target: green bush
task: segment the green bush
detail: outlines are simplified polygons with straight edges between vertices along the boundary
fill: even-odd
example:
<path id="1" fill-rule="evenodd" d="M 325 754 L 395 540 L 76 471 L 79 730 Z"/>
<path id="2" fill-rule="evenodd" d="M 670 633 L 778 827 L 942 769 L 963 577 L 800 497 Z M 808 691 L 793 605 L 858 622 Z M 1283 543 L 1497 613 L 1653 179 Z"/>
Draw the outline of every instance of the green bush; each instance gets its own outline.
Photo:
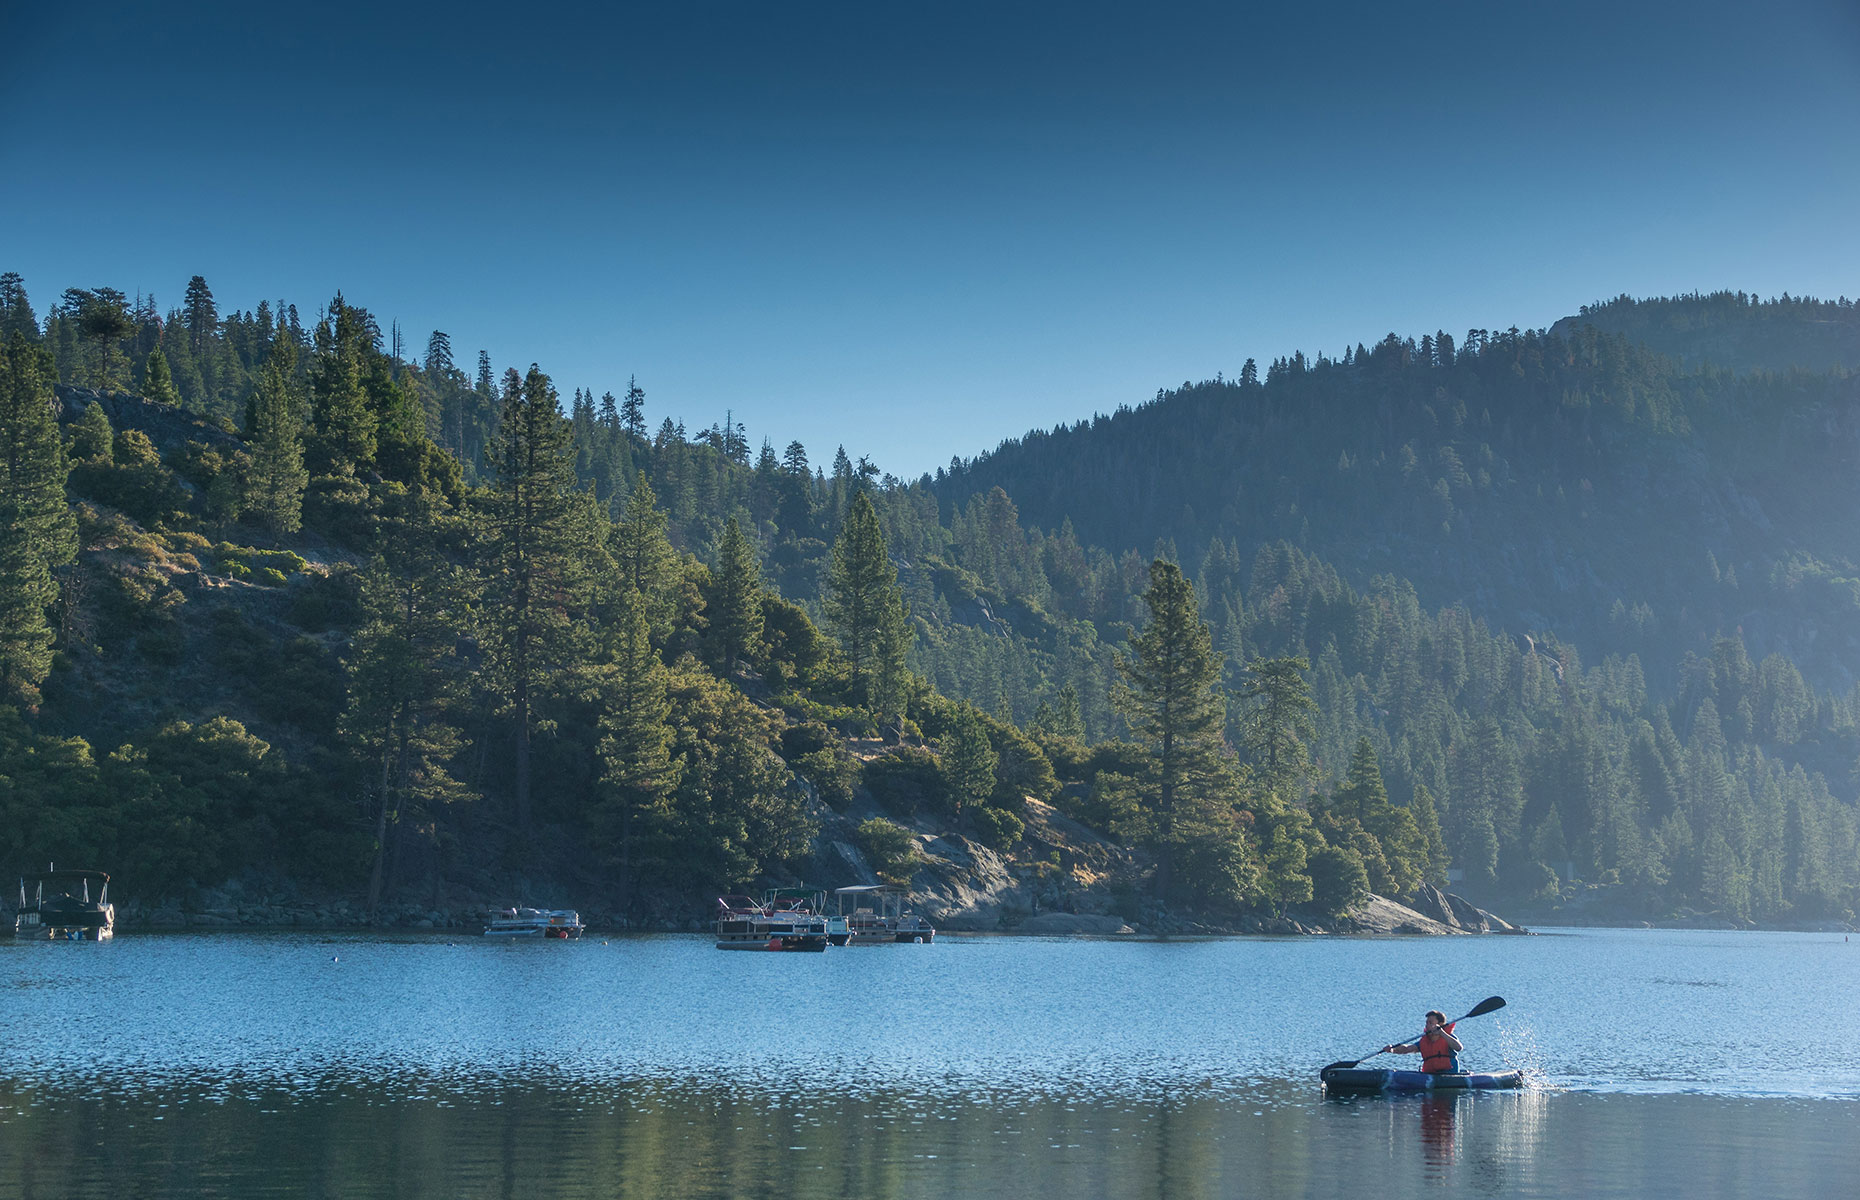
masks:
<path id="1" fill-rule="evenodd" d="M 949 788 L 937 756 L 924 749 L 910 746 L 898 746 L 866 762 L 864 768 L 864 783 L 875 799 L 890 811 L 906 815 L 922 811 L 947 811 L 950 806 Z"/>
<path id="2" fill-rule="evenodd" d="M 908 830 L 884 818 L 873 818 L 857 826 L 856 837 L 859 847 L 880 879 L 899 886 L 907 885 L 921 859 L 914 840 Z"/>
<path id="3" fill-rule="evenodd" d="M 860 762 L 834 746 L 797 756 L 789 761 L 792 769 L 813 784 L 824 801 L 835 808 L 843 808 L 850 803 L 860 777 Z"/>
<path id="4" fill-rule="evenodd" d="M 287 586 L 288 577 L 281 571 L 272 567 L 266 567 L 259 570 L 255 581 L 264 586 L 277 587 Z"/>
<path id="5" fill-rule="evenodd" d="M 1025 827 L 1024 822 L 1017 816 L 1002 809 L 984 805 L 972 810 L 970 815 L 979 841 L 998 852 L 1004 853 L 1011 849 L 1022 837 Z"/>

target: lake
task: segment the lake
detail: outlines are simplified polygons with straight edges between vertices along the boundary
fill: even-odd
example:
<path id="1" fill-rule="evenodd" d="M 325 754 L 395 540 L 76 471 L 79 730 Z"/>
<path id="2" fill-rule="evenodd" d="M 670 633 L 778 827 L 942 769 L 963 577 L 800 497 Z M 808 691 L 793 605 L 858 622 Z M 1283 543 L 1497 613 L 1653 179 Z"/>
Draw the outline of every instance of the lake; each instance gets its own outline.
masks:
<path id="1" fill-rule="evenodd" d="M 649 1196 L 1317 1197 L 1360 1191 L 1393 1198 L 1456 1191 L 1495 1196 L 1848 1195 L 1860 1160 L 1860 946 L 1839 935 L 1583 929 L 1528 938 L 1097 940 L 948 936 L 929 946 L 850 947 L 818 955 L 717 953 L 704 937 L 672 935 L 525 945 L 432 935 L 130 934 L 105 944 L 0 943 L 7 1034 L 0 1048 L 0 1196 L 644 1197 Z M 1524 1066 L 1534 1082 L 1526 1091 L 1433 1098 L 1325 1100 L 1315 1068 L 1416 1034 L 1429 1006 L 1457 1015 L 1495 992 L 1510 1006 L 1461 1026 L 1468 1067 Z"/>

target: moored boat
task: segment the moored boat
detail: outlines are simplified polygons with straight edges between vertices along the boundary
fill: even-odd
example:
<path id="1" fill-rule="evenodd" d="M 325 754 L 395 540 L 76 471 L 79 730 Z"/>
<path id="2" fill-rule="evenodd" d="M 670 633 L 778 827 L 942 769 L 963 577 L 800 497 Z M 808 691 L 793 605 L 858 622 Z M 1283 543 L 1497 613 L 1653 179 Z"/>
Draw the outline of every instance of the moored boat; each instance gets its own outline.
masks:
<path id="1" fill-rule="evenodd" d="M 525 907 L 490 910 L 483 936 L 506 938 L 541 938 L 571 940 L 580 938 L 586 930 L 576 910 L 542 910 Z"/>
<path id="2" fill-rule="evenodd" d="M 817 915 L 825 919 L 829 944 L 840 948 L 848 945 L 853 934 L 844 915 L 828 914 L 826 910 L 824 890 L 803 887 L 770 889 L 763 894 L 760 907 L 768 913 L 801 913 Z"/>
<path id="3" fill-rule="evenodd" d="M 772 910 L 748 896 L 730 895 L 718 899 L 719 911 L 716 923 L 716 948 L 730 950 L 791 951 L 825 951 L 829 944 L 828 925 L 825 917 L 819 914 L 795 909 Z"/>
<path id="4" fill-rule="evenodd" d="M 837 912 L 847 921 L 854 945 L 865 945 L 887 943 L 931 943 L 937 931 L 923 918 L 905 909 L 903 893 L 889 885 L 855 885 L 836 890 Z"/>
<path id="5" fill-rule="evenodd" d="M 113 937 L 114 909 L 108 898 L 109 877 L 105 872 L 90 870 L 58 870 L 51 865 L 46 872 L 21 877 L 14 927 L 14 936 L 24 938 L 101 941 Z"/>
<path id="6" fill-rule="evenodd" d="M 1321 1071 L 1321 1082 L 1327 1091 L 1361 1093 L 1485 1090 L 1517 1089 L 1523 1086 L 1522 1070 L 1511 1069 L 1482 1073 L 1478 1072 L 1429 1074 L 1421 1071 L 1332 1066 Z"/>

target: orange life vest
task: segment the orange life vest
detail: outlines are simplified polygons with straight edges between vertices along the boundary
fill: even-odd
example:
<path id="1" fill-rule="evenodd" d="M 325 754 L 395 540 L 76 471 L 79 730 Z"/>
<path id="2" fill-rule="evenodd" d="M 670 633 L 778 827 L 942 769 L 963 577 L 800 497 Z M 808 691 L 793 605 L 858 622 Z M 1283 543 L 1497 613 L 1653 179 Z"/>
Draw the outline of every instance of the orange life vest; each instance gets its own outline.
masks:
<path id="1" fill-rule="evenodd" d="M 1441 1032 L 1437 1034 L 1425 1034 L 1419 1039 L 1418 1047 L 1423 1056 L 1421 1071 L 1428 1073 L 1452 1072 L 1457 1069 L 1456 1055 L 1446 1035 L 1452 1032 L 1455 1024 L 1449 1024 L 1441 1027 Z"/>

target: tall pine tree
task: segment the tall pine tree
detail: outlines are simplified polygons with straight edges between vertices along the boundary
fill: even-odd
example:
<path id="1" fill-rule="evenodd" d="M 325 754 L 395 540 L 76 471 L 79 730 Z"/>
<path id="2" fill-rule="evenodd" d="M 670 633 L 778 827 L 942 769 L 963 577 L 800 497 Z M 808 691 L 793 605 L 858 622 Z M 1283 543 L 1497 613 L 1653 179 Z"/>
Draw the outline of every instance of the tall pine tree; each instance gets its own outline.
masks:
<path id="1" fill-rule="evenodd" d="M 576 491 L 570 432 L 549 377 L 533 364 L 523 378 L 512 369 L 506 376 L 499 426 L 487 451 L 492 480 L 480 503 L 485 634 L 496 681 L 514 727 L 514 818 L 521 829 L 531 824 L 531 745 L 537 701 L 546 697 L 570 660 L 577 627 L 572 619 L 595 547 L 596 525 L 590 497 Z"/>
<path id="2" fill-rule="evenodd" d="M 834 544 L 823 607 L 825 615 L 851 665 L 853 693 L 880 718 L 893 715 L 902 707 L 904 688 L 904 661 L 912 634 L 895 567 L 890 563 L 876 510 L 865 490 L 859 489 L 849 506 L 845 523 Z"/>
<path id="3" fill-rule="evenodd" d="M 309 475 L 304 466 L 299 404 L 293 392 L 296 348 L 288 337 L 274 340 L 262 368 L 253 403 L 252 463 L 248 477 L 247 509 L 276 537 L 295 532 L 301 525 L 303 498 Z"/>
<path id="4" fill-rule="evenodd" d="M 718 548 L 718 561 L 707 592 L 705 613 L 711 639 L 717 650 L 717 662 L 726 679 L 735 671 L 739 661 L 757 652 L 761 642 L 763 629 L 762 591 L 759 565 L 754 547 L 742 533 L 735 516 L 726 522 Z"/>
<path id="5" fill-rule="evenodd" d="M 1222 658 L 1213 650 L 1211 631 L 1201 619 L 1192 586 L 1175 564 L 1159 559 L 1151 564 L 1149 588 L 1142 595 L 1151 618 L 1143 632 L 1130 639 L 1131 653 L 1116 658 L 1120 678 L 1112 700 L 1150 751 L 1153 773 L 1149 799 L 1158 856 L 1155 884 L 1159 896 L 1167 898 L 1173 886 L 1176 811 L 1179 799 L 1218 772 L 1225 708 L 1217 688 Z"/>
<path id="6" fill-rule="evenodd" d="M 59 594 L 52 568 L 72 560 L 77 550 L 76 526 L 65 499 L 67 465 L 52 410 L 54 368 L 47 354 L 15 331 L 0 346 L 0 700 L 32 706 L 52 665 L 54 636 L 46 613 Z"/>

